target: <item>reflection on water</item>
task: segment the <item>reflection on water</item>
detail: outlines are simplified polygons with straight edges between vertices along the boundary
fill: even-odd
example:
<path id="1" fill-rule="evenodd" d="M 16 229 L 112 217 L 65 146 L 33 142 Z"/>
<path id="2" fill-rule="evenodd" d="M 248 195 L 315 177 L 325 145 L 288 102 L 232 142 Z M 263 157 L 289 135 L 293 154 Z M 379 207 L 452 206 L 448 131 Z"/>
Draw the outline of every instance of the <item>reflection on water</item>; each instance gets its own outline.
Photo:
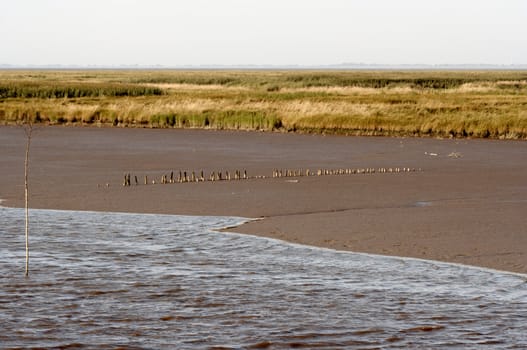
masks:
<path id="1" fill-rule="evenodd" d="M 172 216 L 32 210 L 31 278 L 23 278 L 24 264 L 23 210 L 0 208 L 0 348 L 93 348 L 204 349 L 358 348 L 363 349 L 386 348 L 527 348 L 527 276 L 502 273 L 440 263 L 363 255 L 292 245 L 273 240 L 233 234 L 218 233 L 210 230 L 242 222 L 241 218 Z"/>

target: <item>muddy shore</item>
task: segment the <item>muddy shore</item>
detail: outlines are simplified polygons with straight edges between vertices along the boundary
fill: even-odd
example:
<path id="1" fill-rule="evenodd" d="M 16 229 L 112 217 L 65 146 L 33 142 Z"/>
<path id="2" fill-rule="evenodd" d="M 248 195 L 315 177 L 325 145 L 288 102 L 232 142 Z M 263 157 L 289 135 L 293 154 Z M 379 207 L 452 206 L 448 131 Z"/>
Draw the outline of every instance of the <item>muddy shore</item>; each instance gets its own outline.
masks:
<path id="1" fill-rule="evenodd" d="M 351 251 L 414 257 L 460 263 L 516 272 L 527 273 L 527 143 L 522 141 L 325 136 L 271 133 L 190 130 L 57 127 L 37 127 L 33 135 L 30 162 L 31 207 L 36 208 L 200 215 L 226 215 L 260 219 L 231 230 L 238 232 L 272 237 L 294 242 Z M 2 126 L 0 130 L 0 198 L 6 206 L 23 206 L 23 186 L 25 135 L 21 128 Z M 159 184 L 162 175 L 180 171 L 200 173 L 246 171 L 249 176 L 267 176 L 259 179 L 191 183 Z M 411 168 L 417 171 L 409 172 L 271 178 L 273 169 L 309 170 L 326 169 L 359 169 L 364 168 Z M 125 172 L 138 177 L 139 186 L 122 187 Z M 145 175 L 159 183 L 143 185 Z"/>

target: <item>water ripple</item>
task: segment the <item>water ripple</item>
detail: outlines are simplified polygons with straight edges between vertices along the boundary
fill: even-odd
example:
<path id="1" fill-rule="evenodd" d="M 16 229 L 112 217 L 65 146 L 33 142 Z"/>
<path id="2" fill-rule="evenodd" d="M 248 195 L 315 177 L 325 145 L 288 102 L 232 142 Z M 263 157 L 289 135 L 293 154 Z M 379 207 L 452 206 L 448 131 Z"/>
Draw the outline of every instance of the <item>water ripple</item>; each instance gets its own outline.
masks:
<path id="1" fill-rule="evenodd" d="M 527 276 L 421 260 L 393 258 L 333 251 L 283 243 L 275 240 L 211 231 L 220 227 L 236 225 L 245 219 L 222 217 L 196 217 L 32 210 L 31 261 L 31 278 L 23 278 L 24 259 L 23 210 L 0 208 L 0 343 L 3 348 L 34 348 L 79 349 L 124 347 L 134 349 L 278 349 L 295 347 L 328 349 L 341 348 L 436 348 L 440 349 L 527 348 Z"/>

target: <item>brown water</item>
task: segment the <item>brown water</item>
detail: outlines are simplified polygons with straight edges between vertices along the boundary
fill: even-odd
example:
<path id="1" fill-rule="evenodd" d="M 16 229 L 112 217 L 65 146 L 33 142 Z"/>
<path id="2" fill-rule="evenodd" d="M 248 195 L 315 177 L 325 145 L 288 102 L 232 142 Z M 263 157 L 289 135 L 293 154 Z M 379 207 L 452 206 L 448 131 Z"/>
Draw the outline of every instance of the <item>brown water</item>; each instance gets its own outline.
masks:
<path id="1" fill-rule="evenodd" d="M 225 349 L 349 348 L 354 349 L 402 348 L 469 349 L 527 349 L 527 276 L 426 261 L 356 254 L 293 245 L 273 240 L 211 231 L 215 228 L 237 224 L 244 219 L 220 217 L 196 217 L 32 210 L 31 275 L 28 280 L 24 276 L 23 210 L 0 208 L 0 348 L 50 348 Z"/>

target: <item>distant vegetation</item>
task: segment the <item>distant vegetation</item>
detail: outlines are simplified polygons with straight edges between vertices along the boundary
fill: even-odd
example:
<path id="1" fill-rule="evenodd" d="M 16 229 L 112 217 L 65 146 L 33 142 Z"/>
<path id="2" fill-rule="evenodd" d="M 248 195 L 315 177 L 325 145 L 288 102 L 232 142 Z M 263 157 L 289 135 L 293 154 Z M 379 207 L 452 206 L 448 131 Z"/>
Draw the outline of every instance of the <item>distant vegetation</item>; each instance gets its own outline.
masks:
<path id="1" fill-rule="evenodd" d="M 0 99 L 13 98 L 68 98 L 91 97 L 113 97 L 134 96 L 163 95 L 163 90 L 159 88 L 138 85 L 109 83 L 71 83 L 54 82 L 50 83 L 42 82 L 32 82 L 17 81 L 5 83 L 0 82 Z"/>
<path id="2" fill-rule="evenodd" d="M 136 127 L 232 129 L 365 135 L 465 137 L 527 139 L 527 71 L 231 71 L 8 71 L 0 71 L 0 124 L 14 124 L 28 117 L 36 123 L 56 124 Z"/>

